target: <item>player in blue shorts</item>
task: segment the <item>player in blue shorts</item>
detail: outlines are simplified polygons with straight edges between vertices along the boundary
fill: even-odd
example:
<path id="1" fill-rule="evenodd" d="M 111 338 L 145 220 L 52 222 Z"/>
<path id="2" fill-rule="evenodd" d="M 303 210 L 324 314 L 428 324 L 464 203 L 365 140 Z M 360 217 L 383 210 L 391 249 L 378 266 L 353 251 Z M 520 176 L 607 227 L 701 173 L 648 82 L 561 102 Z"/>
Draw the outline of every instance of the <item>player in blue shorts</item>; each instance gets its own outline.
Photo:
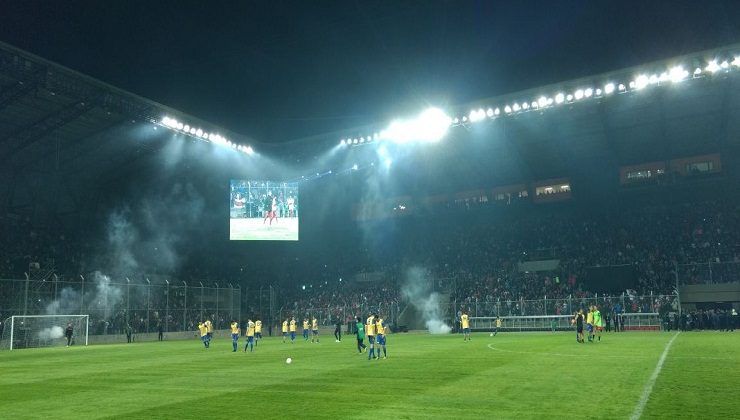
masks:
<path id="1" fill-rule="evenodd" d="M 294 317 L 292 317 L 290 321 L 289 326 L 290 333 L 291 343 L 294 343 L 296 336 L 296 321 Z"/>
<path id="2" fill-rule="evenodd" d="M 367 336 L 370 349 L 368 355 L 368 360 L 375 358 L 375 333 L 376 325 L 374 315 L 370 314 L 366 321 L 365 331 Z"/>
<path id="3" fill-rule="evenodd" d="M 238 324 L 236 320 L 233 320 L 231 324 L 231 330 L 232 342 L 233 352 L 236 352 L 238 348 L 238 341 L 240 333 L 239 325 Z"/>
<path id="4" fill-rule="evenodd" d="M 377 359 L 380 359 L 380 349 L 382 348 L 384 356 L 383 359 L 387 359 L 386 340 L 386 329 L 387 327 L 383 319 L 376 313 L 376 340 L 378 347 Z"/>
<path id="5" fill-rule="evenodd" d="M 311 342 L 313 343 L 315 338 L 316 343 L 320 342 L 319 341 L 319 335 L 318 337 L 319 332 L 318 327 L 319 329 L 318 321 L 315 316 L 314 318 L 313 316 L 311 323 L 312 331 L 312 335 Z"/>
<path id="6" fill-rule="evenodd" d="M 470 333 L 469 316 L 467 312 L 468 311 L 463 311 L 462 315 L 461 316 L 461 326 L 464 336 L 464 341 L 470 341 Z"/>
<path id="7" fill-rule="evenodd" d="M 255 324 L 250 318 L 247 322 L 246 335 L 246 342 L 244 352 L 246 352 L 248 348 L 250 348 L 250 352 L 254 352 L 254 342 L 255 328 Z"/>
<path id="8" fill-rule="evenodd" d="M 303 333 L 304 341 L 308 341 L 309 335 L 309 322 L 308 318 L 304 318 L 303 323 Z"/>

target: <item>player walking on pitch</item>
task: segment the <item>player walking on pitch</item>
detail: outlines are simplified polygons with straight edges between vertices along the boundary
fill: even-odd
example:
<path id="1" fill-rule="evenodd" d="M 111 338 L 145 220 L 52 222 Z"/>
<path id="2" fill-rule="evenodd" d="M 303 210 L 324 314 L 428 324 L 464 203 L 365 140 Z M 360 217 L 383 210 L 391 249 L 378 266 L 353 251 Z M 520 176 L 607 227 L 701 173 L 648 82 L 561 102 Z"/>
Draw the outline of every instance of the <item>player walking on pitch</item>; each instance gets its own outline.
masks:
<path id="1" fill-rule="evenodd" d="M 254 342 L 255 328 L 255 324 L 250 318 L 247 322 L 246 337 L 246 341 L 245 345 L 244 352 L 246 352 L 248 347 L 250 348 L 250 352 L 254 352 Z"/>
<path id="2" fill-rule="evenodd" d="M 369 360 L 375 357 L 375 330 L 376 326 L 373 313 L 366 319 L 366 325 L 365 329 L 368 340 L 368 342 L 370 349 L 368 356 L 368 360 Z"/>
<path id="3" fill-rule="evenodd" d="M 362 353 L 367 346 L 363 343 L 364 340 L 365 328 L 359 316 L 356 319 L 356 333 L 357 343 L 358 353 Z"/>
<path id="4" fill-rule="evenodd" d="M 255 346 L 257 345 L 258 341 L 262 339 L 262 321 L 260 320 L 256 320 L 255 323 Z"/>
<path id="5" fill-rule="evenodd" d="M 376 339 L 378 347 L 377 359 L 380 359 L 380 350 L 381 346 L 384 354 L 383 359 L 387 359 L 386 340 L 386 335 L 385 331 L 387 327 L 383 319 L 376 313 Z"/>
<path id="6" fill-rule="evenodd" d="M 233 352 L 236 352 L 238 348 L 238 341 L 240 333 L 240 329 L 238 324 L 236 320 L 234 320 L 231 324 L 231 330 L 232 342 Z"/>
<path id="7" fill-rule="evenodd" d="M 317 344 L 319 341 L 319 329 L 318 331 L 319 326 L 316 317 L 313 317 L 311 322 L 312 332 L 312 337 L 311 342 L 313 343 L 315 338 Z"/>
<path id="8" fill-rule="evenodd" d="M 469 316 L 467 312 L 468 311 L 463 311 L 462 315 L 461 316 L 461 325 L 464 336 L 464 341 L 470 341 L 470 335 Z"/>
<path id="9" fill-rule="evenodd" d="M 199 322 L 198 327 L 200 337 L 206 349 L 209 348 L 209 344 L 207 328 L 204 322 Z"/>
<path id="10" fill-rule="evenodd" d="M 291 344 L 294 343 L 296 336 L 296 321 L 294 317 L 292 317 L 289 324 L 289 325 Z"/>
<path id="11" fill-rule="evenodd" d="M 282 324 L 282 329 L 283 343 L 285 343 L 286 339 L 286 338 L 288 335 L 288 320 L 286 319 Z"/>

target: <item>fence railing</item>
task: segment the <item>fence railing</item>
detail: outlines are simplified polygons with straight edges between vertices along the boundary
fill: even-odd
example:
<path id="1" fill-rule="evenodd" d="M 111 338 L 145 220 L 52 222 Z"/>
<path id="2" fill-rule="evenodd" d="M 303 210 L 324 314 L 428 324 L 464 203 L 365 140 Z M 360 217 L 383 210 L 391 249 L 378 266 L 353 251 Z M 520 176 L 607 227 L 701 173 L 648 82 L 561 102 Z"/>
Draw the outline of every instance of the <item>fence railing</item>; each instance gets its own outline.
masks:
<path id="1" fill-rule="evenodd" d="M 740 282 L 740 261 L 729 261 L 727 262 L 708 262 L 702 263 L 680 264 L 676 266 L 678 285 L 712 284 Z"/>
<path id="2" fill-rule="evenodd" d="M 136 281 L 128 279 L 113 280 L 106 276 L 96 274 L 88 278 L 81 276 L 73 281 L 17 279 L 0 279 L 0 319 L 13 315 L 50 315 L 62 313 L 90 314 L 90 335 L 122 334 L 129 330 L 134 333 L 156 332 L 161 328 L 163 332 L 195 330 L 199 320 L 210 319 L 216 329 L 227 328 L 232 319 L 241 319 L 241 289 L 237 287 L 221 287 L 217 285 L 194 284 L 166 279 L 161 284 L 147 279 Z"/>
<path id="3" fill-rule="evenodd" d="M 298 323 L 298 328 L 302 330 L 302 320 L 305 318 L 310 319 L 315 316 L 320 326 L 333 326 L 336 322 L 340 322 L 352 332 L 358 315 L 364 321 L 370 312 L 377 312 L 388 322 L 392 325 L 397 324 L 398 317 L 402 308 L 398 303 L 392 303 L 361 304 L 355 305 L 333 305 L 329 307 L 293 307 L 285 306 L 279 310 L 278 323 L 295 316 Z"/>

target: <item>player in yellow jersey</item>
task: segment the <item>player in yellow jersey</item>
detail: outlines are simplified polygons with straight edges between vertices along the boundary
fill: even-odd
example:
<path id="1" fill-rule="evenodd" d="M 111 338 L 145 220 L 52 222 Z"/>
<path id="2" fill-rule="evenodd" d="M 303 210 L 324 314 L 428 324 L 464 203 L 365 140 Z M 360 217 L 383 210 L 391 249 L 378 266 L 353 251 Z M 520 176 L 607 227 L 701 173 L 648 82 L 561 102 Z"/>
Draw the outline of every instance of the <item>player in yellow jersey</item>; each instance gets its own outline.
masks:
<path id="1" fill-rule="evenodd" d="M 230 326 L 231 327 L 231 331 L 232 341 L 233 352 L 236 352 L 238 348 L 238 341 L 240 333 L 240 329 L 238 324 L 236 320 L 233 320 Z"/>
<path id="2" fill-rule="evenodd" d="M 207 338 L 209 342 L 209 345 L 212 339 L 213 333 L 213 326 L 210 320 L 206 320 L 205 323 L 206 328 L 207 326 Z"/>
<path id="3" fill-rule="evenodd" d="M 296 335 L 296 321 L 294 317 L 292 317 L 289 324 L 290 335 L 291 339 L 291 343 L 294 343 Z"/>
<path id="4" fill-rule="evenodd" d="M 366 326 L 365 328 L 370 350 L 368 354 L 368 360 L 369 360 L 375 357 L 375 336 L 376 326 L 374 316 L 372 313 L 366 320 Z"/>
<path id="5" fill-rule="evenodd" d="M 246 352 L 248 347 L 250 348 L 250 352 L 253 352 L 254 348 L 255 325 L 255 324 L 250 318 L 247 322 L 246 333 L 246 342 L 244 352 Z"/>
<path id="6" fill-rule="evenodd" d="M 318 331 L 319 326 L 318 321 L 316 317 L 313 317 L 311 323 L 312 333 L 312 337 L 311 342 L 313 343 L 315 338 L 316 343 L 320 342 L 319 341 L 319 329 Z"/>
<path id="7" fill-rule="evenodd" d="M 286 319 L 282 324 L 282 329 L 283 343 L 285 343 L 286 338 L 288 335 L 288 320 Z"/>
<path id="8" fill-rule="evenodd" d="M 304 318 L 303 323 L 303 333 L 304 341 L 308 341 L 309 335 L 309 330 L 310 326 L 308 318 Z"/>
<path id="9" fill-rule="evenodd" d="M 384 357 L 382 358 L 387 359 L 386 340 L 386 331 L 387 327 L 382 317 L 376 314 L 375 324 L 376 328 L 376 341 L 378 346 L 378 350 L 377 359 L 380 359 L 380 349 L 382 346 Z"/>
<path id="10" fill-rule="evenodd" d="M 469 341 L 470 339 L 470 332 L 469 317 L 467 311 L 463 311 L 463 312 L 461 316 L 461 326 L 464 336 L 464 341 Z"/>
<path id="11" fill-rule="evenodd" d="M 498 332 L 502 325 L 502 322 L 500 318 L 496 316 L 496 320 L 495 324 L 496 326 L 494 331 L 493 336 L 496 336 Z"/>
<path id="12" fill-rule="evenodd" d="M 257 345 L 258 341 L 262 339 L 262 321 L 260 320 L 256 320 L 255 323 L 255 345 Z"/>
<path id="13" fill-rule="evenodd" d="M 206 325 L 202 322 L 199 322 L 198 327 L 200 337 L 206 349 L 209 348 L 209 343 L 207 333 L 207 329 Z"/>

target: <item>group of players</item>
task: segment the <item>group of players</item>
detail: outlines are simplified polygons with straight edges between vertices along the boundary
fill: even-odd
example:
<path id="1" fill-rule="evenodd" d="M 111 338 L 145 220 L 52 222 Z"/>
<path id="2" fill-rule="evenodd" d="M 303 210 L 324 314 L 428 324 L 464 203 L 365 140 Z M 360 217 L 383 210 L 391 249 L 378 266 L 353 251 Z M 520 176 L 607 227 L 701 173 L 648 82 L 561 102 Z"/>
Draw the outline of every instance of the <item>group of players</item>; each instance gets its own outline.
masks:
<path id="1" fill-rule="evenodd" d="M 303 319 L 303 333 L 304 341 L 308 341 L 310 334 L 311 336 L 311 342 L 319 343 L 319 326 L 318 321 L 314 316 L 309 323 L 308 317 Z M 285 343 L 287 338 L 290 337 L 290 342 L 293 343 L 295 342 L 297 326 L 297 322 L 294 316 L 282 322 L 282 329 L 283 343 Z"/>
<path id="2" fill-rule="evenodd" d="M 366 320 L 364 325 L 360 317 L 356 317 L 356 328 L 357 348 L 359 353 L 363 353 L 369 347 L 368 360 L 376 359 L 380 359 L 380 351 L 383 350 L 383 359 L 387 359 L 386 334 L 388 326 L 382 317 L 377 313 L 371 313 Z M 368 339 L 368 347 L 364 343 L 364 339 L 366 335 Z"/>
<path id="3" fill-rule="evenodd" d="M 250 318 L 247 322 L 245 333 L 245 337 L 246 341 L 244 351 L 245 353 L 249 348 L 250 352 L 254 352 L 254 347 L 262 337 L 262 323 L 259 319 L 253 322 Z M 210 320 L 199 322 L 198 328 L 201 339 L 206 349 L 210 348 L 210 344 L 213 334 L 213 326 Z M 238 341 L 241 334 L 241 330 L 237 321 L 233 320 L 230 326 L 231 330 L 232 344 L 233 352 L 238 351 Z"/>
<path id="4" fill-rule="evenodd" d="M 600 342 L 604 325 L 604 321 L 598 306 L 594 305 L 588 307 L 588 312 L 584 315 L 582 308 L 575 314 L 571 323 L 576 325 L 577 339 L 577 343 L 583 343 L 585 342 L 583 330 L 584 324 L 584 317 L 588 334 L 587 338 L 589 342 L 593 342 L 596 337 Z"/>

